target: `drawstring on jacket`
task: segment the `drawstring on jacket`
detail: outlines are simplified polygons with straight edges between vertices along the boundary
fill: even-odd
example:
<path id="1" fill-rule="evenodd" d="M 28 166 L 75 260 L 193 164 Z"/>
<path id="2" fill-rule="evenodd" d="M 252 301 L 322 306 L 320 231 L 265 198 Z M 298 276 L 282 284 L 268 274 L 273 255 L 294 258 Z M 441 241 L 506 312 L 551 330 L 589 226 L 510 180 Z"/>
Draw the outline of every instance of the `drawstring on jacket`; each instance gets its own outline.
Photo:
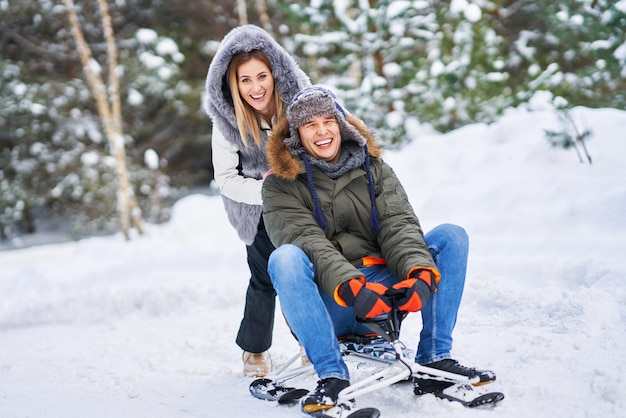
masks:
<path id="1" fill-rule="evenodd" d="M 299 152 L 300 156 L 304 163 L 306 171 L 307 181 L 313 200 L 314 206 L 313 211 L 313 215 L 319 227 L 326 231 L 328 225 L 326 217 L 322 209 L 312 176 L 311 164 L 305 152 Z M 370 215 L 370 222 L 373 230 L 377 233 L 380 229 L 380 219 L 377 209 L 373 178 L 371 173 L 369 152 L 366 144 L 363 148 L 365 153 L 365 164 L 369 195 L 372 208 Z"/>
<path id="2" fill-rule="evenodd" d="M 314 184 L 312 176 L 312 172 L 309 160 L 305 153 L 301 152 L 300 155 L 305 165 L 308 185 L 314 202 L 313 215 L 319 227 L 325 230 L 327 227 L 327 221 L 321 206 Z"/>
<path id="3" fill-rule="evenodd" d="M 376 198 L 375 194 L 373 178 L 371 173 L 370 162 L 370 158 L 368 149 L 367 145 L 364 145 L 365 159 L 366 171 L 368 182 L 369 193 L 372 209 L 370 215 L 370 222 L 374 231 L 377 233 L 380 229 L 380 220 L 376 204 Z"/>

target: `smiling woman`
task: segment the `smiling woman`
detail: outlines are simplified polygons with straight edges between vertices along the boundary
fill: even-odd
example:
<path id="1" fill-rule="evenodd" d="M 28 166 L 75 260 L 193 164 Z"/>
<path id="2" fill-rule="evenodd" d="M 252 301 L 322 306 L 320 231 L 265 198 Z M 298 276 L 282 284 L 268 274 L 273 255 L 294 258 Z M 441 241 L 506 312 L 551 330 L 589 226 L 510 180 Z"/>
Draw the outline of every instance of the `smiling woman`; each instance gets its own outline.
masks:
<path id="1" fill-rule="evenodd" d="M 277 115 L 283 115 L 282 101 L 278 93 L 274 94 L 275 86 L 271 63 L 266 55 L 261 50 L 253 50 L 248 52 L 239 52 L 233 58 L 229 66 L 227 75 L 229 88 L 233 99 L 233 104 L 238 128 L 243 142 L 247 145 L 248 134 L 253 136 L 256 145 L 261 145 L 261 131 L 264 127 L 263 122 L 267 127 L 271 127 L 272 118 Z"/>
<path id="2" fill-rule="evenodd" d="M 294 59 L 262 29 L 253 25 L 245 25 L 234 29 L 225 36 L 209 68 L 207 79 L 206 109 L 213 122 L 212 146 L 215 180 L 220 190 L 229 220 L 247 246 L 247 260 L 251 273 L 243 315 L 236 342 L 243 351 L 244 374 L 262 377 L 271 370 L 271 362 L 267 350 L 271 347 L 273 329 L 276 294 L 267 273 L 267 261 L 274 247 L 270 241 L 261 218 L 262 206 L 261 187 L 269 168 L 265 153 L 266 142 L 273 124 L 284 115 L 283 103 L 289 103 L 298 90 L 311 84 L 308 78 L 301 70 Z"/>
<path id="3" fill-rule="evenodd" d="M 269 123 L 274 115 L 274 104 L 272 100 L 274 85 L 274 80 L 269 67 L 265 62 L 255 58 L 251 58 L 250 60 L 240 65 L 236 71 L 239 93 L 243 100 L 253 108 Z"/>

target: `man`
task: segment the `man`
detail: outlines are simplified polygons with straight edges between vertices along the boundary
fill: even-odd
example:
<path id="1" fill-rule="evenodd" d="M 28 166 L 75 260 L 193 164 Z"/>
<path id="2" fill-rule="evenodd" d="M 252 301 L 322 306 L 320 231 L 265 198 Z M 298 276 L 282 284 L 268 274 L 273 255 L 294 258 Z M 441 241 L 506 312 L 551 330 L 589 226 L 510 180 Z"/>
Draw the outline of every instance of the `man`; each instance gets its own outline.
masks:
<path id="1" fill-rule="evenodd" d="M 391 293 L 402 295 L 396 304 L 402 312 L 422 311 L 423 324 L 416 356 L 416 363 L 489 382 L 495 380 L 494 373 L 466 367 L 451 359 L 452 335 L 464 286 L 468 247 L 467 235 L 461 227 L 448 224 L 439 226 L 424 236 L 405 192 L 390 166 L 380 158 L 381 150 L 364 124 L 344 110 L 332 92 L 320 87 L 309 87 L 296 94 L 286 112 L 287 118 L 276 125 L 268 142 L 267 154 L 272 174 L 265 180 L 262 191 L 265 223 L 271 240 L 277 248 L 270 257 L 268 270 L 288 323 L 304 348 L 320 380 L 316 389 L 301 400 L 302 411 L 310 413 L 333 408 L 340 391 L 349 386 L 349 373 L 337 344 L 337 336 L 372 333 L 354 318 L 372 318 L 391 311 Z M 414 378 L 414 392 L 419 395 L 445 389 L 452 383 Z"/>

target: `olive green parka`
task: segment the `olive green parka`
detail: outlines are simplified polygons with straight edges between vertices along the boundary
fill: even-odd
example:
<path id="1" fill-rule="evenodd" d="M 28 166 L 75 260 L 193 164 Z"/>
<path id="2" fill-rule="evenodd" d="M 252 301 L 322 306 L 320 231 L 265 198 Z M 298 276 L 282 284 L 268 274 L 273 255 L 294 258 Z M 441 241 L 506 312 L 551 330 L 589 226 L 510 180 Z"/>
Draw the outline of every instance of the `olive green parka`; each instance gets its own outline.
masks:
<path id="1" fill-rule="evenodd" d="M 311 166 L 314 185 L 328 224 L 325 230 L 319 227 L 313 215 L 314 201 L 307 181 L 305 167 L 300 157 L 292 154 L 282 141 L 289 136 L 289 126 L 286 118 L 276 124 L 267 143 L 267 155 L 272 174 L 265 181 L 262 189 L 264 222 L 272 243 L 277 247 L 286 244 L 296 245 L 305 252 L 313 264 L 317 283 L 324 292 L 337 300 L 336 289 L 342 283 L 352 278 L 364 277 L 358 268 L 373 262 L 377 264 L 384 260 L 394 274 L 401 279 L 406 279 L 411 271 L 418 267 L 434 271 L 437 283 L 440 276 L 424 240 L 422 229 L 403 188 L 391 167 L 380 158 L 381 149 L 366 126 L 355 116 L 348 114 L 346 119 L 366 140 L 370 156 L 370 165 L 381 229 L 375 232 L 369 219 L 372 210 L 365 167 L 354 169 L 334 180 L 329 177 L 317 167 Z M 342 137 L 342 144 L 353 139 Z M 356 143 L 365 143 L 362 139 Z"/>

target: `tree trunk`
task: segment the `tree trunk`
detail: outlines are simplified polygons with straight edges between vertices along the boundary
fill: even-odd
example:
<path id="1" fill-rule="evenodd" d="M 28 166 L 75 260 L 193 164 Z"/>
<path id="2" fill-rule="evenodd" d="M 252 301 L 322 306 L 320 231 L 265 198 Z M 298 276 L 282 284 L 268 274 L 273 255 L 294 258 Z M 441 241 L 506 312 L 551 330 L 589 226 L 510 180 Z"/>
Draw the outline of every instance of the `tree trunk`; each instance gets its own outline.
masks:
<path id="1" fill-rule="evenodd" d="M 264 29 L 273 37 L 275 37 L 272 26 L 268 11 L 267 4 L 265 0 L 257 0 L 256 2 L 259 13 L 259 17 Z"/>
<path id="2" fill-rule="evenodd" d="M 248 24 L 247 8 L 245 0 L 237 0 L 237 11 L 239 19 L 239 24 L 242 25 Z"/>
<path id="3" fill-rule="evenodd" d="M 85 39 L 74 8 L 73 0 L 64 0 L 67 10 L 74 38 L 77 44 L 79 54 L 85 73 L 88 85 L 92 91 L 109 145 L 111 154 L 116 158 L 116 171 L 118 182 L 117 201 L 121 227 L 123 233 L 126 239 L 130 239 L 129 231 L 131 218 L 139 234 L 143 234 L 141 215 L 128 177 L 123 130 L 122 131 L 119 85 L 116 69 L 117 65 L 117 51 L 106 0 L 99 0 L 103 29 L 107 47 L 109 90 L 111 98 L 110 103 L 106 87 L 101 77 L 94 69 L 95 62 L 90 49 Z"/>

